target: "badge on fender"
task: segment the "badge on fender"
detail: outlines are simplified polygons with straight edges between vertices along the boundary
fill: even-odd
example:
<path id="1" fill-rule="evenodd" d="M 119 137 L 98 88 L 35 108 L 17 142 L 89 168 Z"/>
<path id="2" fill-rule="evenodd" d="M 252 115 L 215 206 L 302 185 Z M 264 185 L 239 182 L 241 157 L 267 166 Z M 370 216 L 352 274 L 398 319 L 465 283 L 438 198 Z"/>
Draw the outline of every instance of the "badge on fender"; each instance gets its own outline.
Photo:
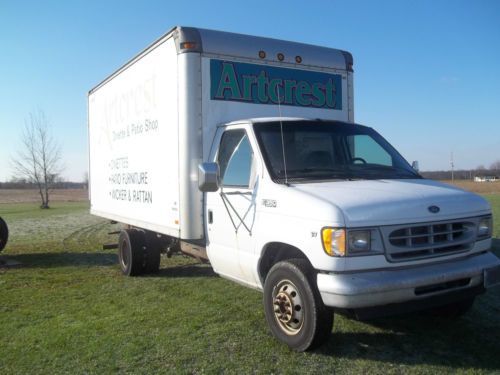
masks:
<path id="1" fill-rule="evenodd" d="M 276 208 L 277 206 L 277 202 L 276 200 L 268 199 L 263 199 L 262 202 L 263 206 L 270 208 Z"/>

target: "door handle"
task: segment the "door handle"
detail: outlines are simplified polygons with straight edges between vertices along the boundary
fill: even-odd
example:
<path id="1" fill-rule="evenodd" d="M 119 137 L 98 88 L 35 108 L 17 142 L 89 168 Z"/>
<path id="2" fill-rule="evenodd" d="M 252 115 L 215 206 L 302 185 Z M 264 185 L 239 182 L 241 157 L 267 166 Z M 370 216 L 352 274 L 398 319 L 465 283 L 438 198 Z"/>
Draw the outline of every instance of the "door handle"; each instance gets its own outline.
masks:
<path id="1" fill-rule="evenodd" d="M 208 212 L 208 223 L 211 224 L 213 223 L 213 213 L 211 209 L 209 209 Z"/>

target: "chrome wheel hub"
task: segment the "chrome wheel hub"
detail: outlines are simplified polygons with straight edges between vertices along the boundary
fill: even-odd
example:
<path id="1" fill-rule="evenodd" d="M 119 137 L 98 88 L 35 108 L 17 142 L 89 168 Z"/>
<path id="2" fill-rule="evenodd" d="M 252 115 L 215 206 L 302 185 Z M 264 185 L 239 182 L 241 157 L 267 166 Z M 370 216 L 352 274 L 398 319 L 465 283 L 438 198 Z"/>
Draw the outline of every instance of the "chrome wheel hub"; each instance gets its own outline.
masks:
<path id="1" fill-rule="evenodd" d="M 283 331 L 289 335 L 294 335 L 298 333 L 303 325 L 304 319 L 302 300 L 295 285 L 290 280 L 283 280 L 276 288 L 276 294 L 273 300 L 273 308 L 276 320 Z"/>

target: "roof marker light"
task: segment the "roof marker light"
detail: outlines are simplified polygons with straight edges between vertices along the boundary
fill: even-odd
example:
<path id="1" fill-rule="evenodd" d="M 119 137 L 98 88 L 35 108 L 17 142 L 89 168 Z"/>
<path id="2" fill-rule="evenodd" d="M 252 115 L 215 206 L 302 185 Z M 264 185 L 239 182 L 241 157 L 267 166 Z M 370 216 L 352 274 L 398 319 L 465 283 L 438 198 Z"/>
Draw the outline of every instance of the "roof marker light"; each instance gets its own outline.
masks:
<path id="1" fill-rule="evenodd" d="M 180 49 L 195 49 L 197 46 L 198 45 L 194 42 L 181 42 L 180 45 Z"/>

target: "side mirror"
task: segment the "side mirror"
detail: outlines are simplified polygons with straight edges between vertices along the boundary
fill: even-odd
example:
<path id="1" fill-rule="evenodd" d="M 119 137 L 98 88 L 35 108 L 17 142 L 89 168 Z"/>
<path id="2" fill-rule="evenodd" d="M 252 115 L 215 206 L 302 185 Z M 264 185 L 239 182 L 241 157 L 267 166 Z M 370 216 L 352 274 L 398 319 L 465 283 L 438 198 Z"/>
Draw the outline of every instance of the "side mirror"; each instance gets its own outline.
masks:
<path id="1" fill-rule="evenodd" d="M 417 161 L 413 161 L 412 163 L 412 167 L 415 171 L 419 172 L 419 162 Z"/>
<path id="2" fill-rule="evenodd" d="M 203 192 L 216 192 L 219 188 L 219 167 L 217 163 L 201 163 L 198 167 L 198 180 L 199 190 Z"/>

